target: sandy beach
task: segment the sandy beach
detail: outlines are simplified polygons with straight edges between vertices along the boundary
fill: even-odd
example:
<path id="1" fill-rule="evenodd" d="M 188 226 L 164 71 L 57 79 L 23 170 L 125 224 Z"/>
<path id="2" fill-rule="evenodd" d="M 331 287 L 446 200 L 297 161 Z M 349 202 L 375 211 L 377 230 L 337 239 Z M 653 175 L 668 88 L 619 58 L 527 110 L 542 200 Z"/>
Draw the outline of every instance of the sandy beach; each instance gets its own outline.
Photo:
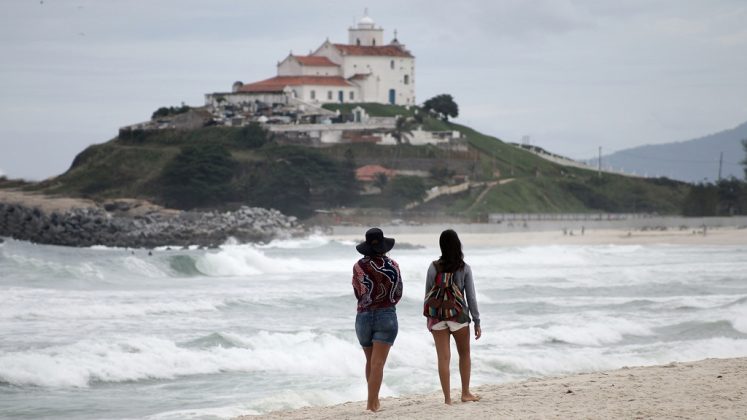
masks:
<path id="1" fill-rule="evenodd" d="M 619 419 L 680 419 L 684 418 L 733 419 L 747 418 L 747 358 L 709 359 L 695 362 L 675 363 L 660 366 L 628 367 L 612 371 L 587 373 L 569 376 L 526 380 L 521 382 L 476 387 L 473 391 L 483 398 L 477 403 L 455 403 L 451 406 L 444 405 L 441 393 L 382 399 L 380 412 L 373 414 L 365 411 L 365 402 L 351 402 L 329 407 L 311 407 L 259 416 L 243 416 L 238 419 L 349 419 L 374 417 L 405 419 L 439 418 L 462 419 L 490 419 L 501 418 L 544 419 L 548 418 L 571 419 Z M 451 395 L 458 395 L 456 388 Z"/>
<path id="2" fill-rule="evenodd" d="M 583 235 L 577 230 L 573 235 L 565 234 L 560 230 L 554 231 L 545 231 L 482 233 L 458 232 L 466 249 L 472 246 L 524 246 L 547 245 L 604 245 L 608 244 L 623 245 L 665 244 L 680 245 L 747 245 L 747 229 L 734 227 L 721 227 L 704 230 L 664 230 L 608 229 L 593 230 L 587 229 Z M 441 227 L 434 225 L 432 231 L 427 233 L 398 233 L 394 235 L 399 243 L 420 246 L 429 246 L 436 247 Z M 333 239 L 351 241 L 361 241 L 365 229 L 361 227 L 361 234 L 333 235 Z M 391 231 L 383 227 L 385 234 Z"/>

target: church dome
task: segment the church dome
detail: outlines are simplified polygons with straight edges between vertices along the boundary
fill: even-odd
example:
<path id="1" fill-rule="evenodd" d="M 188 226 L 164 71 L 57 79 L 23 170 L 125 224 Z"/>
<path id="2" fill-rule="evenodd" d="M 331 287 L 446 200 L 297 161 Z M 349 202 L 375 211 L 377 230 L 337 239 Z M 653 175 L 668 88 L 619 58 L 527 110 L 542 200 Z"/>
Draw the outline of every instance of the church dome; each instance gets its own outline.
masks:
<path id="1" fill-rule="evenodd" d="M 368 16 L 367 9 L 363 16 L 358 22 L 358 28 L 361 29 L 372 29 L 375 27 L 375 23 L 373 19 Z"/>

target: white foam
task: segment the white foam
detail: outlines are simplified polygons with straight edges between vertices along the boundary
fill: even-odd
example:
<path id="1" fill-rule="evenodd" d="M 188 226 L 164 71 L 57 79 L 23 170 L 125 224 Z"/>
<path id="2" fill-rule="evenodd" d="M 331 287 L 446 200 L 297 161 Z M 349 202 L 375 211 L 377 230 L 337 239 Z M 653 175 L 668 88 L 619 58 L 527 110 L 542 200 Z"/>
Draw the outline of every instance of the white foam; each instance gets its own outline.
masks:
<path id="1" fill-rule="evenodd" d="M 96 339 L 85 339 L 69 345 L 59 345 L 31 351 L 8 352 L 0 354 L 0 380 L 16 385 L 31 385 L 47 387 L 88 387 L 93 381 L 111 382 L 134 381 L 145 379 L 171 379 L 179 376 L 225 372 L 280 372 L 296 375 L 346 376 L 360 371 L 360 348 L 351 341 L 345 341 L 328 334 L 314 334 L 305 332 L 292 334 L 262 332 L 252 337 L 231 337 L 244 343 L 247 347 L 184 348 L 169 340 L 144 336 L 118 336 Z"/>
<path id="2" fill-rule="evenodd" d="M 290 249 L 302 249 L 319 248 L 329 244 L 332 242 L 327 236 L 316 233 L 302 238 L 286 239 L 276 239 L 264 245 L 257 245 L 258 248 L 267 248 Z"/>
<path id="3" fill-rule="evenodd" d="M 298 257 L 269 257 L 262 251 L 251 245 L 228 245 L 223 247 L 217 252 L 210 252 L 197 257 L 196 266 L 199 271 L 210 276 L 248 276 L 272 273 L 308 273 L 331 272 L 350 272 L 353 262 L 347 260 L 321 259 L 316 258 L 302 259 Z"/>
<path id="4" fill-rule="evenodd" d="M 47 289 L 29 289 L 16 288 L 5 291 L 4 304 L 0 306 L 0 319 L 39 320 L 52 320 L 113 319 L 137 317 L 158 314 L 187 314 L 206 311 L 216 311 L 230 301 L 231 297 L 182 294 L 176 298 L 173 293 L 153 292 L 139 292 L 135 293 L 123 291 L 103 292 L 60 291 Z"/>

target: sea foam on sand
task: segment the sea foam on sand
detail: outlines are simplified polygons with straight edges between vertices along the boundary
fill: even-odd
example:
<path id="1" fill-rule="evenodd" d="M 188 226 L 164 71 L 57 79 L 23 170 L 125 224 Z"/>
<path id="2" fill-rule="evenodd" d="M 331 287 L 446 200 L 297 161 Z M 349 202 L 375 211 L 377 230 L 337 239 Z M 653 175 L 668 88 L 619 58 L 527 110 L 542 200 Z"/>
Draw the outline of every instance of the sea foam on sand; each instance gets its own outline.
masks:
<path id="1" fill-rule="evenodd" d="M 651 419 L 688 418 L 730 419 L 747 418 L 747 357 L 727 359 L 708 359 L 695 362 L 673 363 L 657 366 L 625 368 L 611 371 L 587 373 L 563 377 L 537 379 L 533 378 L 521 382 L 475 387 L 472 391 L 483 398 L 477 403 L 455 403 L 451 406 L 444 405 L 441 393 L 381 399 L 381 412 L 375 414 L 365 411 L 365 401 L 356 401 L 328 407 L 309 407 L 291 411 L 277 412 L 262 416 L 243 416 L 238 419 L 323 419 L 384 418 L 410 419 L 435 418 L 462 419 L 489 419 L 504 418 L 539 419 L 550 418 L 573 419 L 580 418 L 589 419 Z M 459 390 L 453 389 L 452 398 L 458 402 Z"/>

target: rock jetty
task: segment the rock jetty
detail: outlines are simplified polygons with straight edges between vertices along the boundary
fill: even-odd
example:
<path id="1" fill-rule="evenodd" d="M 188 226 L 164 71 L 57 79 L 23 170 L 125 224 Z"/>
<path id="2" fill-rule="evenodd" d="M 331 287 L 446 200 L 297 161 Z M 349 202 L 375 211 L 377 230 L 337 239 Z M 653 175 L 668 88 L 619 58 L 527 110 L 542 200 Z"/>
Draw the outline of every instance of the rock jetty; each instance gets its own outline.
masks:
<path id="1" fill-rule="evenodd" d="M 188 246 L 195 245 L 206 247 L 216 247 L 232 237 L 241 242 L 264 242 L 274 239 L 294 236 L 302 233 L 303 229 L 294 217 L 287 216 L 276 210 L 250 207 L 242 207 L 235 211 L 219 212 L 178 211 L 165 209 L 151 205 L 143 206 L 124 200 L 87 207 L 76 207 L 53 210 L 30 206 L 16 202 L 0 202 L 0 236 L 39 243 L 80 247 L 99 245 L 122 247 Z"/>

